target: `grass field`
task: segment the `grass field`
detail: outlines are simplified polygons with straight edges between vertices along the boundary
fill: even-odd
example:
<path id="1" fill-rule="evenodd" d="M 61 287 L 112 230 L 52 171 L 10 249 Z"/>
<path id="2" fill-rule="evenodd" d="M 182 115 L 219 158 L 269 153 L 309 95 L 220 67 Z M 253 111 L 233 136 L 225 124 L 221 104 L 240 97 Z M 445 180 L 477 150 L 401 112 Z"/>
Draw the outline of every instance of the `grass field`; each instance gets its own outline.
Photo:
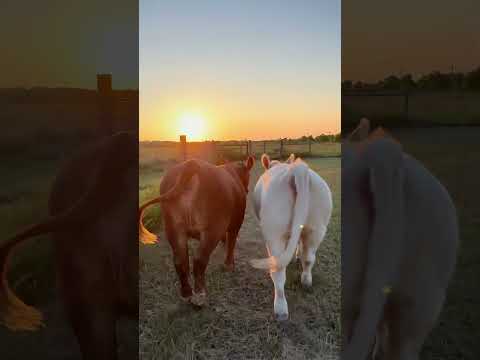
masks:
<path id="1" fill-rule="evenodd" d="M 448 292 L 447 301 L 438 325 L 428 340 L 422 355 L 422 359 L 449 360 L 457 359 L 472 360 L 480 358 L 480 346 L 477 341 L 480 333 L 480 289 L 478 285 L 478 274 L 480 274 L 480 213 L 478 205 L 480 201 L 480 194 L 478 186 L 480 182 L 480 172 L 478 168 L 478 162 L 480 158 L 480 128 L 431 128 L 433 129 L 393 130 L 394 135 L 403 143 L 405 149 L 425 164 L 428 169 L 439 178 L 449 192 L 457 208 L 460 231 L 460 246 L 456 272 Z"/>
<path id="2" fill-rule="evenodd" d="M 44 220 L 48 213 L 48 198 L 52 184 L 64 155 L 73 149 L 65 149 L 61 152 L 54 146 L 38 146 L 34 149 L 28 148 L 13 152 L 2 152 L 0 162 L 5 170 L 0 179 L 0 215 L 2 219 L 2 225 L 0 233 L 0 243 L 6 240 L 17 232 L 34 223 Z M 31 302 L 36 304 L 41 303 L 52 294 L 52 286 L 54 282 L 53 267 L 51 256 L 51 245 L 48 236 L 39 236 L 19 246 L 10 263 L 10 277 L 14 284 L 17 280 L 16 290 Z"/>
<path id="3" fill-rule="evenodd" d="M 163 234 L 159 210 L 149 212 L 145 220 L 148 228 L 160 234 L 159 244 L 140 247 L 141 262 L 140 277 L 140 358 L 145 359 L 336 359 L 339 347 L 340 325 L 340 177 L 341 167 L 339 158 L 310 158 L 306 161 L 328 182 L 334 196 L 334 211 L 327 235 L 317 254 L 317 260 L 313 273 L 313 289 L 310 293 L 302 290 L 299 279 L 300 275 L 299 265 L 292 262 L 287 271 L 286 295 L 288 300 L 291 318 L 286 323 L 278 323 L 273 318 L 273 285 L 267 273 L 250 267 L 247 260 L 267 255 L 259 228 L 248 201 L 246 218 L 240 232 L 235 254 L 236 260 L 236 269 L 234 273 L 225 273 L 221 270 L 223 261 L 223 249 L 220 244 L 212 256 L 207 271 L 207 283 L 210 305 L 198 312 L 180 301 L 178 291 L 178 280 L 173 266 L 171 250 Z M 141 157 L 140 190 L 140 203 L 158 194 L 158 185 L 167 163 L 161 161 L 145 163 Z M 254 185 L 262 170 L 259 164 L 254 168 L 250 186 Z M 193 240 L 191 246 L 195 247 Z"/>

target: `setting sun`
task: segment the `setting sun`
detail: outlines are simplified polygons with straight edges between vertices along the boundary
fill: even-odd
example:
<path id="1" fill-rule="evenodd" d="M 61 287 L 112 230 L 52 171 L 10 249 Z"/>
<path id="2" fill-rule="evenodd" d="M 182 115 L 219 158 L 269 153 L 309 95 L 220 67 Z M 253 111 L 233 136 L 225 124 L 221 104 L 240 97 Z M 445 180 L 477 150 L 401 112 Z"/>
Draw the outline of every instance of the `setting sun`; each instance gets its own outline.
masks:
<path id="1" fill-rule="evenodd" d="M 198 141 L 200 140 L 204 140 L 206 135 L 206 122 L 204 116 L 198 113 L 187 112 L 181 115 L 178 120 L 178 127 L 179 135 L 186 135 L 188 140 Z"/>

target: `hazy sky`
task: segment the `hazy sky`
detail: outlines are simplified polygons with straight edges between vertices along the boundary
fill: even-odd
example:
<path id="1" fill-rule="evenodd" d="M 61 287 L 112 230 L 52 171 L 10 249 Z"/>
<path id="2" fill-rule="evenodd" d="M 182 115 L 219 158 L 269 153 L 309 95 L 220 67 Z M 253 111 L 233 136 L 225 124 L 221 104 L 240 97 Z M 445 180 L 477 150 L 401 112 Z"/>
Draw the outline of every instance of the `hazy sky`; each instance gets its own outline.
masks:
<path id="1" fill-rule="evenodd" d="M 93 0 L 71 1 L 46 0 L 38 1 L 15 0 L 2 0 L 0 11 L 0 87 L 62 86 L 88 88 L 96 88 L 96 74 L 100 72 L 108 72 L 113 74 L 113 87 L 118 88 L 138 88 L 138 0 Z"/>
<path id="2" fill-rule="evenodd" d="M 386 1 L 381 0 L 342 0 L 342 79 L 371 81 L 381 79 L 390 74 L 412 73 L 417 76 L 435 70 L 448 72 L 453 64 L 458 71 L 468 71 L 480 65 L 480 0 L 457 0 L 453 1 L 419 0 Z"/>
<path id="3" fill-rule="evenodd" d="M 195 112 L 192 122 L 202 116 L 205 120 L 205 127 L 200 137 L 219 140 L 223 139 L 296 137 L 307 134 L 317 135 L 323 132 L 338 132 L 340 127 L 340 0 L 303 0 L 299 1 L 261 0 L 224 1 L 218 0 L 164 1 L 140 0 L 140 135 L 142 139 L 177 139 L 182 130 L 179 120 L 185 112 Z"/>

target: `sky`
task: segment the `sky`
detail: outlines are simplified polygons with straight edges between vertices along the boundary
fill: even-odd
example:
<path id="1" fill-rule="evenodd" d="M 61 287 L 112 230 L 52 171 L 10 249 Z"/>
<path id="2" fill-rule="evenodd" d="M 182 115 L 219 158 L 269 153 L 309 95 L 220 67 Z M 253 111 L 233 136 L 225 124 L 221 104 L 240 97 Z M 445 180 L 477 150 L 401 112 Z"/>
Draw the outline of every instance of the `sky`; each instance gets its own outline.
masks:
<path id="1" fill-rule="evenodd" d="M 337 133 L 340 129 L 340 92 L 341 70 L 340 59 L 341 41 L 340 0 L 303 0 L 297 1 L 275 0 L 254 0 L 232 1 L 214 0 L 190 1 L 182 0 L 174 1 L 140 0 L 140 40 L 139 45 L 140 61 L 140 140 L 178 140 L 180 134 L 185 132 L 190 140 L 262 139 L 293 138 L 305 135 L 318 135 L 322 133 Z"/>
<path id="2" fill-rule="evenodd" d="M 138 11 L 138 0 L 93 0 L 71 1 L 46 0 L 38 1 L 15 0 L 2 0 L 0 15 L 0 88 L 45 86 L 50 87 L 70 87 L 96 89 L 96 73 L 107 72 L 112 74 L 113 87 L 119 89 L 138 89 L 138 44 L 139 38 Z"/>
<path id="3" fill-rule="evenodd" d="M 399 75 L 410 73 L 417 77 L 432 71 L 450 72 L 452 64 L 455 71 L 470 71 L 480 65 L 480 0 L 470 0 L 441 1 L 435 0 L 409 0 L 395 1 L 373 0 L 342 0 L 342 80 L 378 81 L 389 75 Z"/>

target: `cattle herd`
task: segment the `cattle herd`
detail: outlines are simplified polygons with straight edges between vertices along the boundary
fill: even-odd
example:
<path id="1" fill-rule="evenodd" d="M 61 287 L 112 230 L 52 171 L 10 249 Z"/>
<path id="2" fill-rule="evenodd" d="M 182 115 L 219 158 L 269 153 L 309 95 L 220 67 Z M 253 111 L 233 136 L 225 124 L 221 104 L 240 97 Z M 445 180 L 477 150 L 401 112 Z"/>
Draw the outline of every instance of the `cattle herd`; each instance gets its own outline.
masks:
<path id="1" fill-rule="evenodd" d="M 116 322 L 120 316 L 127 315 L 138 318 L 138 233 L 141 243 L 152 244 L 159 240 L 143 224 L 144 213 L 150 205 L 160 204 L 166 239 L 170 245 L 179 282 L 181 299 L 200 309 L 208 304 L 205 274 L 211 253 L 221 241 L 225 244 L 225 269 L 232 272 L 235 267 L 235 244 L 245 216 L 251 171 L 256 161 L 251 155 L 244 161 L 216 165 L 197 159 L 184 161 L 170 168 L 161 179 L 159 196 L 138 207 L 138 143 L 136 137 L 128 133 L 118 133 L 83 151 L 63 167 L 56 180 L 50 195 L 50 217 L 13 236 L 0 247 L 0 321 L 11 330 L 35 330 L 43 325 L 42 313 L 18 299 L 9 286 L 7 279 L 7 262 L 12 249 L 25 239 L 50 232 L 54 243 L 60 285 L 66 309 L 84 359 L 117 359 Z M 458 235 L 455 209 L 446 190 L 419 162 L 403 152 L 401 145 L 380 128 L 370 133 L 368 119 L 363 121 L 344 142 L 342 148 L 342 344 L 341 358 L 347 360 L 374 358 L 406 360 L 417 359 L 422 345 L 437 320 L 455 264 Z M 272 160 L 265 153 L 261 158 L 263 171 L 253 190 L 252 201 L 269 257 L 262 259 L 253 259 L 249 262 L 254 268 L 268 270 L 274 286 L 273 316 L 279 321 L 288 321 L 289 311 L 284 289 L 287 266 L 295 256 L 302 266 L 301 283 L 306 288 L 312 287 L 312 273 L 317 251 L 326 234 L 333 207 L 331 192 L 326 182 L 301 159 L 292 155 L 284 162 Z M 191 284 L 188 241 L 191 237 L 199 242 L 193 258 L 193 284 Z"/>

